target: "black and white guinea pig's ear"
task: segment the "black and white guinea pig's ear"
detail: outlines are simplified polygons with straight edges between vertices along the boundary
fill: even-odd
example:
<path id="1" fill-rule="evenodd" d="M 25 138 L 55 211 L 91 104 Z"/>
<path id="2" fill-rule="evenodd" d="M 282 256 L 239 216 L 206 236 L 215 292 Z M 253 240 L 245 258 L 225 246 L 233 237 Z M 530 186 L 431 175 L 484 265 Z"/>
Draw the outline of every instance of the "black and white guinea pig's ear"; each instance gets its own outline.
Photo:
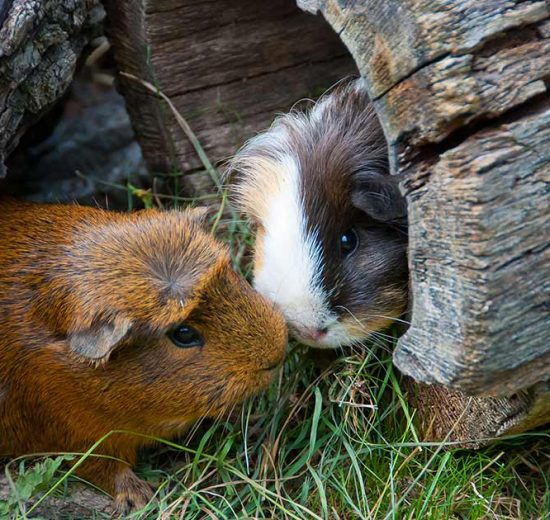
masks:
<path id="1" fill-rule="evenodd" d="M 402 223 L 406 222 L 407 212 L 406 200 L 400 192 L 397 179 L 393 176 L 379 173 L 375 171 L 368 171 L 355 174 L 352 183 L 352 204 L 373 219 L 380 222 L 395 223 Z"/>
<path id="2" fill-rule="evenodd" d="M 92 363 L 97 366 L 108 361 L 109 357 L 118 344 L 124 339 L 130 329 L 132 324 L 130 320 L 124 317 L 119 316 L 108 320 L 99 320 L 86 329 L 77 331 L 70 333 L 68 339 L 71 352 L 78 358 Z"/>

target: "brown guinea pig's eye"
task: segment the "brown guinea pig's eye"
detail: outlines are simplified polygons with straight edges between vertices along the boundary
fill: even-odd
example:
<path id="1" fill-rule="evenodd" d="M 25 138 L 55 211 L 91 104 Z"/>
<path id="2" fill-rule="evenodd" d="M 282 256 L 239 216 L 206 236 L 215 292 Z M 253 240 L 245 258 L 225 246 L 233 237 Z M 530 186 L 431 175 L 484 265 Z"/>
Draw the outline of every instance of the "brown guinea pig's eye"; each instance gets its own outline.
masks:
<path id="1" fill-rule="evenodd" d="M 204 341 L 200 333 L 194 328 L 184 323 L 183 322 L 167 334 L 170 340 L 179 348 L 190 348 L 203 346 Z"/>
<path id="2" fill-rule="evenodd" d="M 356 249 L 359 241 L 357 233 L 354 229 L 350 229 L 344 233 L 340 236 L 340 249 L 342 256 L 347 256 L 353 253 Z"/>

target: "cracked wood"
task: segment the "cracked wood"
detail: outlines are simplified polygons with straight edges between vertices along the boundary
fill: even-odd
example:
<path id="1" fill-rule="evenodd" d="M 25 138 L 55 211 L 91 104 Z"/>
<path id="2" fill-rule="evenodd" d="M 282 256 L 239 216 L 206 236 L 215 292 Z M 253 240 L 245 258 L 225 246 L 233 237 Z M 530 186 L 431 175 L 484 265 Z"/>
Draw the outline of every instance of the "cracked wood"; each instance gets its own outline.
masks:
<path id="1" fill-rule="evenodd" d="M 83 48 L 94 37 L 101 34 L 104 12 L 99 0 L 54 0 L 47 2 L 40 0 L 4 0 L 0 6 L 0 129 L 0 178 L 5 175 L 5 161 L 17 145 L 23 134 L 62 97 L 73 78 L 78 59 Z"/>
<path id="2" fill-rule="evenodd" d="M 410 217 L 409 267 L 411 271 L 412 325 L 400 340 L 394 359 L 400 370 L 434 386 L 409 385 L 411 399 L 421 407 L 420 421 L 431 426 L 427 435 L 439 440 L 450 432 L 456 441 L 520 431 L 550 421 L 550 345 L 547 340 L 550 329 L 550 155 L 550 102 L 548 93 L 550 17 L 549 2 L 538 0 L 348 0 L 297 0 L 309 12 L 321 12 L 341 36 L 369 84 L 370 92 L 387 136 L 393 173 L 400 174 L 407 197 Z M 470 399 L 464 392 L 478 395 Z"/>
<path id="3" fill-rule="evenodd" d="M 548 346 L 548 317 L 550 309 L 550 206 L 550 107 L 514 122 L 476 133 L 458 146 L 440 155 L 436 163 L 418 162 L 407 171 L 412 188 L 408 193 L 413 304 L 412 324 L 395 355 L 395 361 L 404 372 L 423 381 L 455 386 L 471 393 L 509 394 L 550 376 L 550 350 Z M 415 180 L 427 171 L 430 175 L 419 184 Z"/>
<path id="4" fill-rule="evenodd" d="M 409 78 L 403 80 L 375 103 L 378 111 L 385 114 L 384 123 L 386 135 L 391 144 L 419 146 L 442 141 L 454 131 L 475 120 L 495 118 L 535 97 L 547 92 L 545 80 L 550 74 L 550 39 L 540 39 L 536 30 L 530 30 L 503 37 L 497 45 L 486 46 L 481 55 L 467 54 L 456 56 L 449 56 L 425 67 Z"/>

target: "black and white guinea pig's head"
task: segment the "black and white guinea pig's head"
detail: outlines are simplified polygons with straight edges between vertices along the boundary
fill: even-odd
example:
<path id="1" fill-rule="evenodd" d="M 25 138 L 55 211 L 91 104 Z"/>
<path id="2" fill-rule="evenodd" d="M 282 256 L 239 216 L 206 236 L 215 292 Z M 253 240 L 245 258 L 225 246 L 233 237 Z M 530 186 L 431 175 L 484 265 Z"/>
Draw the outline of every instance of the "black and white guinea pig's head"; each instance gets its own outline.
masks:
<path id="1" fill-rule="evenodd" d="M 407 297 L 406 206 L 395 181 L 389 174 L 387 147 L 382 131 L 368 97 L 363 79 L 346 83 L 320 99 L 309 111 L 294 112 L 278 117 L 269 129 L 250 140 L 233 159 L 229 169 L 237 175 L 234 191 L 238 204 L 257 226 L 254 283 L 257 290 L 281 308 L 294 335 L 303 342 L 312 346 L 329 348 L 359 344 L 373 333 L 387 326 L 405 310 Z"/>

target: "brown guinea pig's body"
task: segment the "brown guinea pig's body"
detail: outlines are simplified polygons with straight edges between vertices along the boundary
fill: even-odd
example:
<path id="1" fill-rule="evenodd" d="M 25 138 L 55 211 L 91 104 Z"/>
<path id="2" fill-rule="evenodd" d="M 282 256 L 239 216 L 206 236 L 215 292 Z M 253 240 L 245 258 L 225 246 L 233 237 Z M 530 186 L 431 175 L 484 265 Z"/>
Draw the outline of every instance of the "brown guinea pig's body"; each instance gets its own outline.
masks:
<path id="1" fill-rule="evenodd" d="M 407 304 L 407 260 L 406 205 L 395 180 L 390 174 L 386 141 L 369 99 L 364 81 L 360 79 L 342 85 L 323 97 L 309 111 L 293 111 L 276 119 L 271 128 L 253 138 L 237 153 L 230 166 L 230 172 L 236 173 L 235 194 L 239 205 L 257 227 L 254 276 L 254 285 L 259 292 L 276 303 L 284 313 L 291 330 L 302 342 L 313 346 L 327 348 L 362 344 L 369 336 L 386 327 L 404 312 Z"/>
<path id="2" fill-rule="evenodd" d="M 116 213 L 87 207 L 52 205 L 48 206 L 2 200 L 0 210 L 0 455 L 18 455 L 40 452 L 85 452 L 99 439 L 113 430 L 124 430 L 163 438 L 176 435 L 201 416 L 216 416 L 268 384 L 283 358 L 286 341 L 284 319 L 231 269 L 228 252 L 202 228 L 200 210 L 165 212 L 149 210 L 132 214 Z M 148 443 L 146 437 L 127 434 L 111 434 L 95 452 L 119 459 L 90 457 L 78 470 L 79 474 L 114 495 L 116 508 L 121 511 L 141 507 L 151 495 L 148 487 L 132 471 L 138 448 Z"/>

